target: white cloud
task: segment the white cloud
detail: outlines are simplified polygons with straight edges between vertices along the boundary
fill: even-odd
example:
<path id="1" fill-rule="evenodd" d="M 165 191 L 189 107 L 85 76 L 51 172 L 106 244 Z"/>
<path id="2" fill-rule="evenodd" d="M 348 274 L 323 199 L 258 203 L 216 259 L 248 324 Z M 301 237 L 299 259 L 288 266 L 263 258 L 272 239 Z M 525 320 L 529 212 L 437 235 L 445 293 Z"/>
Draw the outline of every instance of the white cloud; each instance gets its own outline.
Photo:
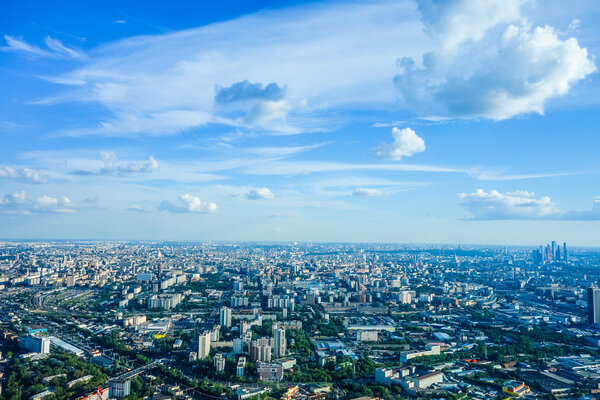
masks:
<path id="1" fill-rule="evenodd" d="M 382 127 L 394 127 L 398 125 L 401 125 L 406 123 L 406 121 L 398 120 L 397 121 L 385 122 L 374 122 L 372 126 L 377 128 Z"/>
<path id="2" fill-rule="evenodd" d="M 589 221 L 595 221 L 600 220 L 600 196 L 593 198 L 592 209 L 588 211 L 570 211 L 563 214 L 562 219 L 566 220 Z"/>
<path id="3" fill-rule="evenodd" d="M 424 1 L 418 3 L 424 23 L 428 31 L 444 49 L 455 50 L 466 42 L 482 40 L 490 29 L 501 24 L 518 23 L 524 20 L 521 14 L 521 8 L 529 0 L 449 0 L 440 2 Z"/>
<path id="4" fill-rule="evenodd" d="M 247 114 L 243 119 L 244 124 L 251 126 L 255 126 L 284 131 L 289 130 L 291 134 L 296 132 L 293 127 L 287 127 L 285 123 L 288 112 L 292 109 L 292 105 L 284 99 L 287 88 L 276 83 L 272 82 L 265 86 L 261 83 L 251 83 L 246 80 L 224 87 L 216 86 L 215 104 L 220 107 L 222 111 L 235 111 L 242 110 Z M 279 125 L 273 125 L 272 121 L 278 121 Z"/>
<path id="5" fill-rule="evenodd" d="M 415 131 L 410 128 L 399 129 L 395 127 L 392 130 L 392 134 L 395 142 L 382 144 L 374 149 L 374 153 L 378 158 L 396 160 L 398 161 L 405 157 L 411 156 L 416 153 L 423 152 L 425 149 L 425 143 L 423 139 L 417 135 Z"/>
<path id="6" fill-rule="evenodd" d="M 71 208 L 73 204 L 67 197 L 57 198 L 51 197 L 46 195 L 42 195 L 44 196 L 37 197 L 32 208 L 40 212 L 54 212 L 58 213 L 73 212 Z"/>
<path id="7" fill-rule="evenodd" d="M 36 56 L 46 57 L 50 57 L 52 55 L 48 52 L 38 47 L 8 35 L 4 35 L 5 40 L 7 45 L 0 48 L 1 50 L 6 51 L 22 52 Z"/>
<path id="8" fill-rule="evenodd" d="M 269 147 L 251 147 L 246 149 L 247 153 L 253 154 L 264 157 L 275 158 L 282 158 L 293 155 L 320 147 L 324 145 L 324 143 L 315 144 L 303 146 L 291 146 Z"/>
<path id="9" fill-rule="evenodd" d="M 245 197 L 251 200 L 270 199 L 274 198 L 274 195 L 268 188 L 265 187 L 261 188 L 255 188 L 251 189 L 246 193 Z"/>
<path id="10" fill-rule="evenodd" d="M 244 120 L 251 125 L 265 126 L 272 121 L 277 120 L 285 121 L 287 113 L 291 110 L 291 106 L 286 100 L 282 100 L 278 101 L 263 101 L 256 104 L 250 111 Z"/>
<path id="11" fill-rule="evenodd" d="M 384 193 L 379 190 L 374 188 L 358 188 L 353 191 L 353 195 L 355 196 L 362 197 L 372 197 L 379 196 L 383 194 Z"/>
<path id="12" fill-rule="evenodd" d="M 176 205 L 168 201 L 162 201 L 158 208 L 161 211 L 166 211 L 174 213 L 213 213 L 217 211 L 217 207 L 216 203 L 212 202 L 205 202 L 201 201 L 198 197 L 193 196 L 189 194 L 184 194 L 178 197 L 181 205 Z"/>
<path id="13" fill-rule="evenodd" d="M 534 193 L 526 191 L 520 191 L 501 193 L 495 190 L 487 192 L 478 188 L 475 192 L 470 194 L 464 193 L 459 193 L 460 204 L 473 214 L 474 219 L 490 220 L 491 219 L 540 219 L 558 216 L 559 211 L 556 205 L 547 197 L 536 198 Z"/>
<path id="14" fill-rule="evenodd" d="M 46 45 L 57 57 L 61 57 L 75 59 L 84 59 L 87 57 L 82 53 L 66 46 L 59 40 L 47 36 L 44 40 Z"/>
<path id="15" fill-rule="evenodd" d="M 86 170 L 82 169 L 73 171 L 73 174 L 78 175 L 126 175 L 134 173 L 150 173 L 158 170 L 158 161 L 153 156 L 149 156 L 148 161 L 138 161 L 118 162 L 116 154 L 114 151 L 104 151 L 100 153 L 103 165 L 102 167 L 94 170 Z"/>
<path id="16" fill-rule="evenodd" d="M 526 191 L 520 191 L 501 193 L 494 189 L 488 192 L 478 188 L 474 193 L 459 193 L 459 204 L 465 208 L 472 214 L 472 218 L 478 220 L 555 220 L 578 221 L 595 221 L 600 220 L 600 202 L 598 198 L 593 198 L 593 208 L 589 211 L 561 211 L 551 199 L 547 196 L 536 198 L 534 193 Z"/>
<path id="17" fill-rule="evenodd" d="M 547 196 L 536 198 L 534 193 L 526 191 L 521 191 L 501 193 L 495 190 L 487 192 L 479 188 L 476 192 L 469 194 L 463 193 L 459 194 L 460 202 L 458 203 L 472 213 L 473 219 L 484 220 L 524 219 L 559 220 L 582 221 L 593 221 L 600 220 L 600 201 L 595 197 L 591 211 L 561 211 Z"/>
<path id="18" fill-rule="evenodd" d="M 323 121 L 334 116 L 323 111 L 348 104 L 353 107 L 377 103 L 394 104 L 395 96 L 390 80 L 395 72 L 394 63 L 399 51 L 404 55 L 418 57 L 430 41 L 423 32 L 414 2 L 381 0 L 374 2 L 355 2 L 305 5 L 286 9 L 271 10 L 197 28 L 157 35 L 130 38 L 92 49 L 88 60 L 82 67 L 54 78 L 55 82 L 76 82 L 78 86 L 68 86 L 69 91 L 53 97 L 52 102 L 63 101 L 95 102 L 106 108 L 112 116 L 83 129 L 72 129 L 62 134 L 149 135 L 173 134 L 209 123 L 220 123 L 238 126 L 256 125 L 270 132 L 295 133 L 322 129 L 330 125 Z M 286 85 L 285 100 L 280 93 L 264 98 L 241 116 L 235 117 L 223 112 L 221 104 L 215 104 L 215 87 L 230 87 L 245 82 L 250 90 L 265 91 L 274 81 L 279 89 Z M 256 81 L 268 84 L 255 90 Z"/>
<path id="19" fill-rule="evenodd" d="M 25 198 L 26 194 L 24 190 L 19 192 L 15 192 L 14 194 L 7 194 L 0 198 L 0 206 L 9 207 L 13 207 L 20 204 L 25 203 Z"/>
<path id="20" fill-rule="evenodd" d="M 33 56 L 40 57 L 66 59 L 75 59 L 82 60 L 86 58 L 85 54 L 72 48 L 66 46 L 59 40 L 48 36 L 44 39 L 47 49 L 43 49 L 37 46 L 32 45 L 24 41 L 5 34 L 4 36 L 7 45 L 3 47 L 0 47 L 0 50 L 24 53 Z"/>
<path id="21" fill-rule="evenodd" d="M 5 167 L 0 166 L 0 178 L 10 178 L 15 179 L 22 182 L 29 183 L 46 183 L 47 177 L 43 175 L 38 171 L 33 169 L 28 168 L 4 166 Z"/>
<path id="22" fill-rule="evenodd" d="M 261 83 L 251 83 L 247 80 L 235 83 L 228 87 L 224 87 L 218 86 L 216 89 L 215 102 L 222 104 L 227 104 L 243 102 L 264 101 L 277 101 L 282 100 L 285 96 L 286 88 L 281 86 L 274 82 L 270 83 L 266 86 Z"/>
<path id="23" fill-rule="evenodd" d="M 435 50 L 425 54 L 421 65 L 417 65 L 413 58 L 405 57 L 398 60 L 399 72 L 394 79 L 396 87 L 404 101 L 421 113 L 457 118 L 486 118 L 496 120 L 507 119 L 520 114 L 533 113 L 543 114 L 547 100 L 566 94 L 573 85 L 597 69 L 586 49 L 581 47 L 575 38 L 561 39 L 557 31 L 551 26 L 533 27 L 522 14 L 521 8 L 525 0 L 456 0 L 436 3 L 421 3 L 424 23 L 438 46 Z"/>
<path id="24" fill-rule="evenodd" d="M 581 21 L 578 19 L 573 19 L 569 24 L 568 28 L 568 32 L 572 32 L 577 31 L 580 25 Z"/>
<path id="25" fill-rule="evenodd" d="M 133 204 L 127 208 L 128 211 L 139 212 L 144 212 L 145 210 L 141 206 L 137 204 Z"/>
<path id="26" fill-rule="evenodd" d="M 73 204 L 67 197 L 57 198 L 44 195 L 38 197 L 33 200 L 27 200 L 25 191 L 21 191 L 13 194 L 7 194 L 0 198 L 0 209 L 7 213 L 16 214 L 48 213 L 69 213 L 74 212 L 73 208 Z"/>

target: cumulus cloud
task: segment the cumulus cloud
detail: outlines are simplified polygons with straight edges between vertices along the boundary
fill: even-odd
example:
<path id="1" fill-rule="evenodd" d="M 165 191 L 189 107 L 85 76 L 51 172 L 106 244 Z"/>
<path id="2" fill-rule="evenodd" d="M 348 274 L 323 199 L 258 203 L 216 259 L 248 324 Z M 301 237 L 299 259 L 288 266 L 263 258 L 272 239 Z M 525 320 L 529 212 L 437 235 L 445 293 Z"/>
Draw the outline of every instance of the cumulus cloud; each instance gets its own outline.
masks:
<path id="1" fill-rule="evenodd" d="M 17 205 L 25 203 L 25 198 L 26 194 L 25 191 L 19 191 L 21 192 L 16 192 L 12 194 L 7 194 L 0 198 L 0 206 L 7 207 L 13 207 Z"/>
<path id="2" fill-rule="evenodd" d="M 126 175 L 134 173 L 150 173 L 158 170 L 158 161 L 153 156 L 149 156 L 148 161 L 140 161 L 118 162 L 116 154 L 114 151 L 104 151 L 100 153 L 103 165 L 101 168 L 93 170 L 79 170 L 73 171 L 73 174 L 80 175 Z"/>
<path id="3" fill-rule="evenodd" d="M 286 100 L 282 100 L 278 101 L 266 101 L 257 103 L 249 112 L 244 121 L 250 125 L 265 126 L 272 121 L 277 120 L 285 121 L 287 113 L 291 110 L 291 106 Z"/>
<path id="4" fill-rule="evenodd" d="M 137 204 L 133 204 L 127 208 L 128 211 L 139 212 L 144 212 L 145 210 L 141 206 Z"/>
<path id="5" fill-rule="evenodd" d="M 17 167 L 3 166 L 5 167 L 0 166 L 0 178 L 8 178 L 15 179 L 22 182 L 27 183 L 46 183 L 47 177 L 43 175 L 38 171 L 34 169 Z"/>
<path id="6" fill-rule="evenodd" d="M 286 90 L 286 86 L 280 86 L 276 83 L 270 83 L 266 86 L 261 83 L 251 83 L 247 80 L 235 83 L 227 87 L 216 86 L 215 103 L 221 106 L 221 108 L 236 111 L 244 111 L 246 115 L 243 120 L 246 125 L 255 126 L 265 126 L 275 120 L 285 121 L 287 113 L 292 109 L 291 104 L 284 99 Z"/>
<path id="7" fill-rule="evenodd" d="M 558 214 L 558 207 L 547 197 L 536 198 L 534 192 L 520 191 L 501 193 L 496 190 L 492 190 L 487 192 L 482 189 L 478 189 L 472 194 L 462 193 L 459 194 L 460 204 L 473 214 L 473 219 L 533 219 L 546 218 L 550 216 L 554 216 Z"/>
<path id="8" fill-rule="evenodd" d="M 6 213 L 17 214 L 48 213 L 69 213 L 74 212 L 73 208 L 73 203 L 66 197 L 58 198 L 45 195 L 40 196 L 32 200 L 27 199 L 25 190 L 11 194 L 7 194 L 0 198 L 0 209 Z"/>
<path id="9" fill-rule="evenodd" d="M 383 194 L 380 190 L 373 188 L 358 188 L 353 191 L 353 196 L 362 197 L 372 197 L 379 196 Z"/>
<path id="10" fill-rule="evenodd" d="M 396 88 L 404 101 L 419 112 L 427 115 L 431 113 L 452 118 L 486 118 L 496 120 L 507 119 L 520 114 L 533 113 L 543 114 L 547 100 L 566 94 L 573 85 L 596 70 L 593 60 L 575 38 L 562 39 L 554 28 L 549 26 L 533 26 L 522 14 L 523 0 L 453 0 L 440 2 L 429 1 L 420 3 L 423 21 L 429 33 L 437 44 L 437 48 L 423 55 L 422 65 L 418 65 L 412 57 L 402 57 L 397 63 L 399 71 L 394 80 Z"/>
<path id="11" fill-rule="evenodd" d="M 74 211 L 70 208 L 74 205 L 67 197 L 57 198 L 52 197 L 44 195 L 36 198 L 33 207 L 36 210 L 40 212 L 49 212 L 51 213 L 55 212 L 59 213 L 70 212 Z"/>
<path id="12" fill-rule="evenodd" d="M 553 201 L 547 196 L 537 198 L 533 192 L 525 191 L 520 191 L 501 193 L 495 189 L 487 192 L 482 189 L 478 189 L 473 193 L 459 193 L 459 204 L 471 213 L 473 219 L 482 220 L 525 220 L 529 219 L 536 220 L 542 219 L 555 220 L 600 220 L 600 202 L 595 199 L 593 207 L 591 211 L 561 211 Z"/>
<path id="13" fill-rule="evenodd" d="M 402 159 L 402 157 L 407 157 L 425 150 L 425 143 L 423 139 L 417 135 L 415 131 L 410 128 L 399 129 L 394 126 L 392 133 L 394 140 L 392 143 L 384 143 L 375 148 L 374 153 L 376 157 L 383 159 L 397 160 L 398 161 Z"/>
<path id="14" fill-rule="evenodd" d="M 165 200 L 159 205 L 158 209 L 161 211 L 165 211 L 175 213 L 213 213 L 217 211 L 217 207 L 216 203 L 212 202 L 205 202 L 201 201 L 198 197 L 193 196 L 189 194 L 184 194 L 178 197 L 180 204 L 178 205 Z"/>
<path id="15" fill-rule="evenodd" d="M 246 80 L 232 84 L 233 85 L 226 87 L 216 86 L 215 103 L 228 104 L 236 102 L 261 101 L 278 101 L 284 98 L 286 89 L 285 86 L 280 86 L 276 83 L 270 83 L 265 86 L 261 83 L 251 83 Z"/>
<path id="16" fill-rule="evenodd" d="M 268 188 L 265 187 L 261 188 L 255 188 L 251 189 L 246 193 L 245 197 L 250 200 L 270 199 L 274 198 L 274 195 Z"/>
<path id="17" fill-rule="evenodd" d="M 594 198 L 593 201 L 592 209 L 588 211 L 569 211 L 565 213 L 562 217 L 562 219 L 569 220 L 578 220 L 583 221 L 596 220 L 600 220 L 600 196 Z"/>
<path id="18" fill-rule="evenodd" d="M 7 35 L 4 35 L 6 46 L 0 47 L 0 50 L 5 51 L 19 52 L 22 53 L 37 57 L 69 59 L 77 59 L 82 60 L 86 58 L 85 54 L 79 51 L 64 45 L 60 40 L 48 36 L 43 40 L 47 48 L 43 49 L 37 46 L 28 43 L 23 40 Z"/>

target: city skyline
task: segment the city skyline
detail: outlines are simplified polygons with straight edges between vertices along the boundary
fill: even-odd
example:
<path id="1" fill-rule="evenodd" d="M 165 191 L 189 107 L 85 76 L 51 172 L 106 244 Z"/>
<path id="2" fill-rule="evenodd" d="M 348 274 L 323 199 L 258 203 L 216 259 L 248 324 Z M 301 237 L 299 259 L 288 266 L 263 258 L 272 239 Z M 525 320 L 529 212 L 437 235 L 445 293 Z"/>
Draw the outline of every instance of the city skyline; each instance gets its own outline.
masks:
<path id="1" fill-rule="evenodd" d="M 536 246 L 554 240 L 573 246 L 599 246 L 596 233 L 600 226 L 599 95 L 597 69 L 600 40 L 596 21 L 600 16 L 600 5 L 578 0 L 567 9 L 559 1 L 478 1 L 420 2 L 408 1 L 226 2 L 211 5 L 180 2 L 166 8 L 158 2 L 105 2 L 101 5 L 66 2 L 56 5 L 28 2 L 1 5 L 0 60 L 2 67 L 0 102 L 0 239 L 16 239 L 322 242 L 445 243 Z"/>

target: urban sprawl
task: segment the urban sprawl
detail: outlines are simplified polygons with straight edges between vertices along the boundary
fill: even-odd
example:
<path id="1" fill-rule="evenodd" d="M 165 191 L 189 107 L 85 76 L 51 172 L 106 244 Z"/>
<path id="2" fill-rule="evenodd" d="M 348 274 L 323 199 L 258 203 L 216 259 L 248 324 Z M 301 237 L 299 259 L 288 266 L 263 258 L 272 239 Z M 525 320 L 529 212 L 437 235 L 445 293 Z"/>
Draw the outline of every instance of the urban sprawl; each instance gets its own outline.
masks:
<path id="1" fill-rule="evenodd" d="M 535 247 L 455 246 L 368 244 L 137 242 L 0 242 L 0 400 L 81 399 L 185 399 L 378 400 L 423 399 L 596 399 L 600 392 L 600 249 L 570 248 L 567 244 L 554 242 Z"/>

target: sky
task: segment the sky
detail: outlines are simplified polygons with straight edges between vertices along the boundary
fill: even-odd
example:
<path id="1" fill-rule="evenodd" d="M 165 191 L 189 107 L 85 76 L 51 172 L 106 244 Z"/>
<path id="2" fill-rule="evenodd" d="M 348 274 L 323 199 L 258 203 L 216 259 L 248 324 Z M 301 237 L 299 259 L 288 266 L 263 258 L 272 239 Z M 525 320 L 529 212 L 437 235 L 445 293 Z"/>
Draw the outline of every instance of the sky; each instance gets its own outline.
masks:
<path id="1" fill-rule="evenodd" d="M 597 56 L 600 52 L 600 3 L 589 1 L 528 0 L 220 1 L 23 1 L 0 4 L 0 239 L 31 239 L 303 241 L 536 245 L 555 240 L 577 246 L 600 246 L 600 89 Z"/>

